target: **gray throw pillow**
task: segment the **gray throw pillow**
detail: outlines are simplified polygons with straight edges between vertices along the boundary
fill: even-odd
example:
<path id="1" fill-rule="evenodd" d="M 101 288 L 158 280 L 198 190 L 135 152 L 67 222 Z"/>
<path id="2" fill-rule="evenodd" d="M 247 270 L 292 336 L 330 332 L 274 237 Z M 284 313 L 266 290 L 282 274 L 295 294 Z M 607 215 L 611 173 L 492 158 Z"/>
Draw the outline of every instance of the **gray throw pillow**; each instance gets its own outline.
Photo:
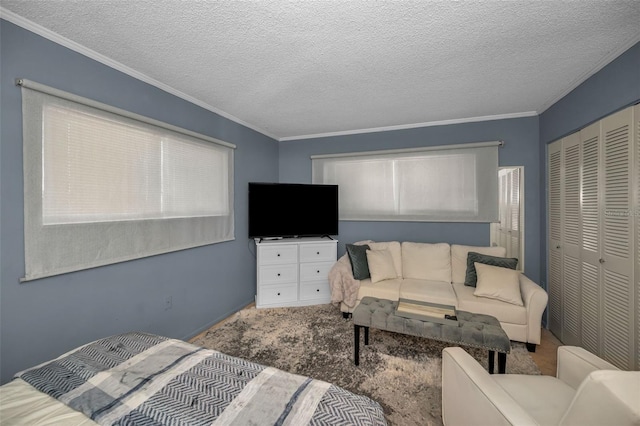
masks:
<path id="1" fill-rule="evenodd" d="M 515 270 L 518 263 L 518 258 L 509 258 L 486 255 L 475 252 L 469 252 L 467 258 L 467 264 L 466 275 L 464 285 L 474 287 L 476 287 L 477 279 L 477 272 L 474 263 L 476 262 L 492 266 L 508 268 Z"/>
<path id="2" fill-rule="evenodd" d="M 346 244 L 346 250 L 350 259 L 354 278 L 358 280 L 362 280 L 370 277 L 370 273 L 367 260 L 366 251 L 371 248 L 367 245 L 362 245 Z"/>

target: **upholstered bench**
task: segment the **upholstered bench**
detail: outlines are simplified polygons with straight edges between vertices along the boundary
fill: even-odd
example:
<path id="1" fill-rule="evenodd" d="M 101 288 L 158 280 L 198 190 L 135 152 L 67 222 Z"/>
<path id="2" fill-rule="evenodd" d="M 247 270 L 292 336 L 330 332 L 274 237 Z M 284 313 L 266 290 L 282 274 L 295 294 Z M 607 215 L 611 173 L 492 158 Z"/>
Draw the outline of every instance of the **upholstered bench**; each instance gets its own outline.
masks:
<path id="1" fill-rule="evenodd" d="M 365 345 L 368 345 L 369 327 L 381 330 L 416 336 L 451 343 L 457 345 L 474 347 L 488 350 L 489 373 L 493 373 L 495 352 L 498 352 L 498 363 L 499 373 L 505 373 L 506 367 L 506 354 L 510 352 L 510 340 L 497 319 L 488 315 L 471 313 L 464 311 L 457 311 L 458 325 L 442 324 L 425 320 L 407 318 L 396 315 L 398 302 L 370 297 L 364 297 L 353 312 L 354 332 L 354 363 L 359 366 L 360 327 L 364 327 L 365 335 Z"/>

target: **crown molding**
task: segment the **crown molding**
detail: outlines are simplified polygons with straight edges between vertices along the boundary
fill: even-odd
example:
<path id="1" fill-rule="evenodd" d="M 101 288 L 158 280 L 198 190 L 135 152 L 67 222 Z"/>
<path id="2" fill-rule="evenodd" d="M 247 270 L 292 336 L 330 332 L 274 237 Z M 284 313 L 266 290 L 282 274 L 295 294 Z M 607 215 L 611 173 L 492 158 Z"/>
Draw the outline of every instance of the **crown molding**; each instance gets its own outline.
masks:
<path id="1" fill-rule="evenodd" d="M 0 6 L 0 18 L 8 21 L 38 35 L 94 60 L 143 82 L 158 88 L 166 92 L 207 110 L 236 123 L 253 130 L 275 140 L 280 140 L 277 136 L 271 134 L 226 112 L 216 108 L 198 99 L 184 93 L 172 87 L 135 70 L 112 59 L 41 26 Z"/>
<path id="2" fill-rule="evenodd" d="M 278 139 L 281 141 L 295 141 L 309 139 L 350 135 L 368 133 L 382 132 L 400 130 L 428 127 L 468 123 L 519 118 L 537 116 L 537 112 L 532 111 L 526 112 L 495 115 L 436 121 L 390 126 L 343 131 L 316 134 L 286 137 Z"/>
<path id="3" fill-rule="evenodd" d="M 625 52 L 637 43 L 640 42 L 640 31 L 623 43 L 616 49 L 611 51 L 604 56 L 588 71 L 584 73 L 569 84 L 566 89 L 544 103 L 538 110 L 538 114 L 540 115 L 571 92 L 588 79 Z"/>

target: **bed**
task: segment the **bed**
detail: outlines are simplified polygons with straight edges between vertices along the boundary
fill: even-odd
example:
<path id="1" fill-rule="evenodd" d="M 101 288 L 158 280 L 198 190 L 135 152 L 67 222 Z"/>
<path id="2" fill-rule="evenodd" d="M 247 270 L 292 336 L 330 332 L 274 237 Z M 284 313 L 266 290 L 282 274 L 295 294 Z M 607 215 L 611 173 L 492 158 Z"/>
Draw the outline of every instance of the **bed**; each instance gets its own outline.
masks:
<path id="1" fill-rule="evenodd" d="M 3 425 L 13 424 L 82 426 L 99 424 L 104 425 L 334 425 L 340 424 L 387 425 L 382 410 L 378 403 L 365 396 L 355 394 L 327 382 L 289 373 L 174 339 L 147 333 L 133 332 L 107 337 L 77 348 L 55 359 L 19 373 L 14 380 L 0 387 L 0 417 Z"/>

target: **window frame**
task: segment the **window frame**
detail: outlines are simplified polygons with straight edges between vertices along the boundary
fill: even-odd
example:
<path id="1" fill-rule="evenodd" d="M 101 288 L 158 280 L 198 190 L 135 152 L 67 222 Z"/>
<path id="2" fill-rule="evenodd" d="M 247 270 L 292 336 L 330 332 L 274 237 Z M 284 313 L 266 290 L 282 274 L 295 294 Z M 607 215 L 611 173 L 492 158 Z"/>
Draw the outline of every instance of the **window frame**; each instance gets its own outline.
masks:
<path id="1" fill-rule="evenodd" d="M 186 249 L 235 239 L 234 214 L 234 191 L 233 170 L 235 145 L 181 128 L 24 79 L 20 79 L 15 82 L 22 88 L 23 108 L 23 158 L 25 218 L 24 230 L 25 238 L 25 275 L 21 282 Z M 222 179 L 219 190 L 226 193 L 228 208 L 226 215 L 204 215 L 181 217 L 131 219 L 59 224 L 45 224 L 43 217 L 43 173 L 44 148 L 43 111 L 48 103 L 70 106 L 85 111 L 95 111 L 98 115 L 121 123 L 134 124 L 164 136 L 218 150 L 226 167 L 220 175 L 226 174 L 226 181 Z"/>

